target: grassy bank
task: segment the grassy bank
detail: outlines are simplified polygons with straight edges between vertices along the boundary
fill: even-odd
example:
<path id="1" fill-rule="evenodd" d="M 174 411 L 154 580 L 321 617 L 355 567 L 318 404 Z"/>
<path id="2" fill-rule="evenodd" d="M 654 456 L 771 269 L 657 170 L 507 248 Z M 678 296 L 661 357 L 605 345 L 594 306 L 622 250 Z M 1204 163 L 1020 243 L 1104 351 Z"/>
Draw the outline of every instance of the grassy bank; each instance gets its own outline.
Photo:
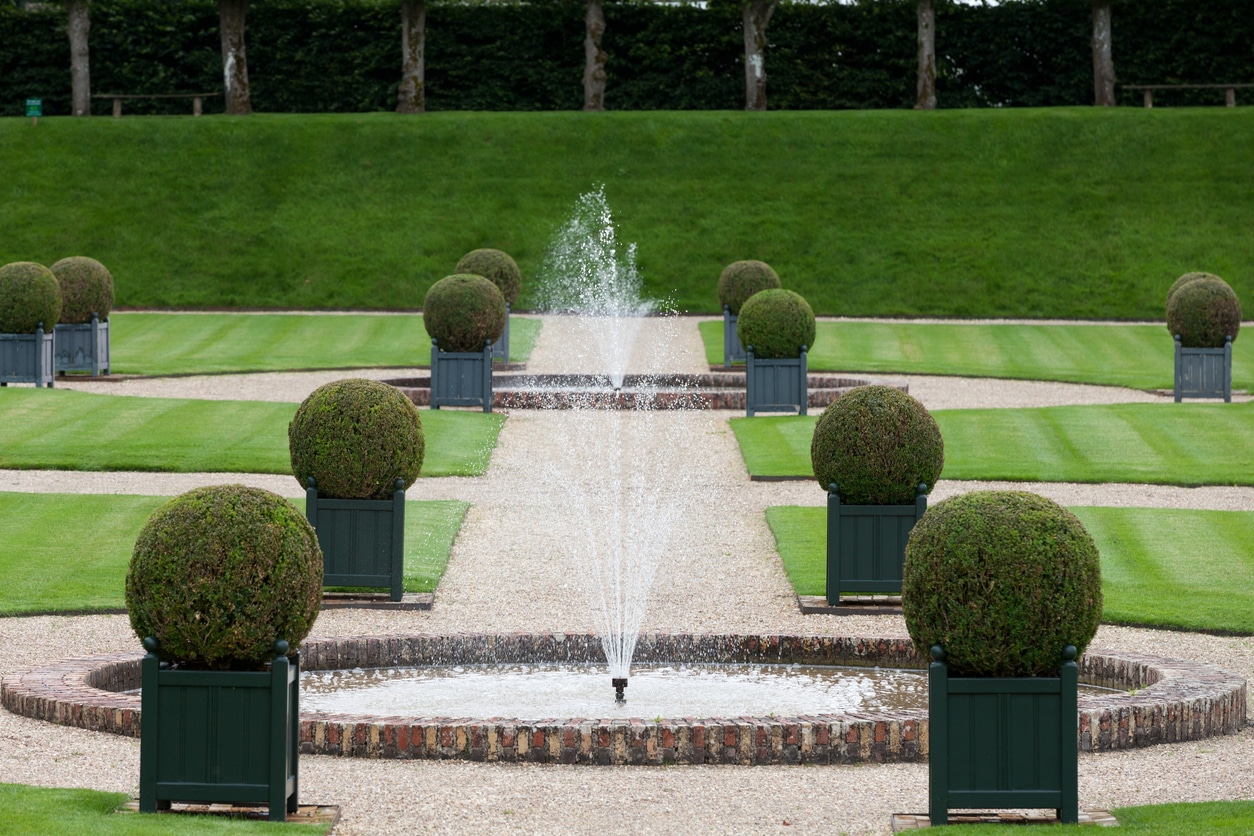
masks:
<path id="1" fill-rule="evenodd" d="M 112 268 L 122 306 L 418 308 L 430 283 L 449 273 L 462 253 L 479 246 L 498 246 L 518 258 L 526 283 L 519 309 L 530 306 L 544 249 L 580 194 L 603 182 L 625 242 L 638 242 L 640 267 L 651 295 L 672 297 L 682 310 L 714 312 L 717 273 L 732 259 L 761 258 L 774 265 L 785 282 L 825 314 L 1151 318 L 1162 315 L 1162 296 L 1172 279 L 1190 269 L 1219 273 L 1247 299 L 1254 281 L 1254 190 L 1254 156 L 1234 152 L 1254 130 L 1254 108 L 1015 109 L 1006 110 L 793 112 L 433 113 L 410 119 L 387 113 L 127 118 L 0 120 L 0 169 L 6 171 L 0 261 L 24 259 L 49 263 L 70 254 L 91 254 Z"/>

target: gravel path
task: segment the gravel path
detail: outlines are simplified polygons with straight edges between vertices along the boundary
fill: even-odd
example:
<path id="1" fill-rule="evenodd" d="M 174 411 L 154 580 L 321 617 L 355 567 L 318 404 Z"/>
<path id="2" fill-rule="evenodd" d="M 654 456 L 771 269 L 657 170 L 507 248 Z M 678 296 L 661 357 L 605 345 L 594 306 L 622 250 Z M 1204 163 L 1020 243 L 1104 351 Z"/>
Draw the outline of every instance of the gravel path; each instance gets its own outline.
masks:
<path id="1" fill-rule="evenodd" d="M 658 569 L 644 629 L 906 635 L 899 616 L 800 616 L 761 512 L 771 504 L 822 505 L 825 495 L 813 483 L 749 483 L 725 413 L 673 412 L 648 415 L 518 411 L 509 415 L 486 477 L 419 479 L 409 498 L 460 498 L 473 502 L 431 612 L 327 611 L 314 628 L 319 635 L 470 631 L 590 629 L 594 624 L 581 596 L 579 567 L 588 564 L 589 529 L 633 538 L 642 528 L 602 519 L 601 512 L 639 499 L 613 475 L 609 446 L 620 445 L 633 473 L 649 479 L 647 493 L 683 513 Z M 302 801 L 339 804 L 344 815 L 336 834 L 389 833 L 414 830 L 633 833 L 648 829 L 756 834 L 792 827 L 887 834 L 890 813 L 926 810 L 927 766 L 606 768 L 381 761 L 302 757 Z M 1085 808 L 1180 800 L 1254 797 L 1254 728 L 1235 737 L 1080 758 L 1080 797 Z M 138 773 L 137 741 L 44 724 L 0 712 L 0 781 L 136 792 Z M 69 656 L 137 647 L 123 616 L 0 619 L 0 674 Z M 1119 402 L 1157 397 L 1103 387 L 910 377 L 911 391 L 932 408 Z M 302 492 L 292 477 L 227 474 L 100 474 L 0 471 L 0 490 L 171 494 L 215 481 L 245 481 L 294 497 Z M 120 393 L 186 397 L 252 397 L 299 402 L 314 386 L 347 373 L 180 378 L 89 385 Z M 1254 493 L 1250 489 L 1082 485 L 1026 486 L 1067 504 L 1254 509 Z M 1254 677 L 1254 639 L 1103 627 L 1094 647 L 1148 652 L 1209 661 Z M 630 371 L 702 371 L 705 363 L 693 320 L 646 320 L 638 344 L 679 346 L 671 358 L 647 351 L 631 358 Z M 573 317 L 547 318 L 528 368 L 535 373 L 591 370 L 561 365 L 577 353 L 556 350 L 582 331 Z M 941 482 L 936 498 L 972 489 L 975 483 Z M 396 370 L 371 370 L 368 377 L 392 377 Z M 595 461 L 593 479 L 581 466 Z"/>

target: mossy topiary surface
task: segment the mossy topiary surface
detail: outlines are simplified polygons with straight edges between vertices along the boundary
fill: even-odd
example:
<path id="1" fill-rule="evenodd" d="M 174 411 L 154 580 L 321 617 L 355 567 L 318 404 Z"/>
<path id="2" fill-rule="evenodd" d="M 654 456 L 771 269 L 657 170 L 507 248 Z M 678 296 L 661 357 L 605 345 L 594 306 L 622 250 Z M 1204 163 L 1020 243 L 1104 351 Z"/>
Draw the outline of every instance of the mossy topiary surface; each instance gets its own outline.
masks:
<path id="1" fill-rule="evenodd" d="M 45 332 L 51 332 L 60 318 L 62 306 L 62 296 L 59 284 L 52 271 L 42 265 L 32 262 L 13 262 L 0 267 L 0 333 L 15 334 L 34 334 L 41 322 Z"/>
<path id="2" fill-rule="evenodd" d="M 1177 290 L 1186 284 L 1199 279 L 1218 279 L 1219 277 L 1207 272 L 1194 271 L 1183 274 L 1173 282 L 1168 291 L 1166 297 L 1168 303 Z"/>
<path id="3" fill-rule="evenodd" d="M 161 658 L 216 669 L 258 669 L 272 658 L 274 641 L 284 638 L 293 649 L 307 636 L 319 612 L 322 590 L 322 558 L 315 532 L 302 513 L 276 494 L 240 484 L 199 488 L 172 499 L 153 514 L 137 537 L 126 580 L 126 602 L 133 630 L 142 638 L 153 636 L 159 641 Z"/>
<path id="4" fill-rule="evenodd" d="M 1227 283 L 1218 277 L 1195 279 L 1182 285 L 1168 299 L 1166 312 L 1167 328 L 1173 336 L 1180 335 L 1182 346 L 1192 348 L 1222 348 L 1228 335 L 1235 341 L 1240 329 L 1242 311 L 1238 296 Z"/>
<path id="5" fill-rule="evenodd" d="M 719 305 L 728 307 L 732 315 L 738 316 L 744 304 L 751 296 L 763 290 L 781 288 L 781 282 L 776 272 L 767 263 L 757 260 L 741 260 L 728 265 L 722 272 L 718 280 L 717 291 Z"/>
<path id="6" fill-rule="evenodd" d="M 470 274 L 456 274 L 444 278 L 432 285 L 425 298 L 423 308 L 423 320 L 425 328 L 441 350 L 453 352 L 483 351 L 485 345 L 499 339 L 504 329 L 507 314 L 505 297 L 495 284 L 482 276 Z"/>
<path id="7" fill-rule="evenodd" d="M 289 449 L 293 474 L 303 487 L 313 477 L 321 497 L 359 499 L 388 499 L 393 496 L 395 479 L 401 479 L 406 489 L 419 477 L 425 453 L 425 441 L 418 409 L 397 388 L 377 381 L 362 379 L 347 379 L 326 384 L 313 391 L 300 406 L 288 427 Z"/>
<path id="8" fill-rule="evenodd" d="M 509 305 L 514 305 L 521 289 L 521 271 L 513 258 L 503 251 L 489 248 L 481 248 L 469 252 L 460 259 L 454 269 L 454 274 L 472 274 L 481 276 L 490 280 L 499 288 Z"/>
<path id="9" fill-rule="evenodd" d="M 806 300 L 794 292 L 786 289 L 767 289 L 754 294 L 741 307 L 737 327 L 738 336 L 743 347 L 752 348 L 757 359 L 799 358 L 802 347 L 813 348 L 816 331 L 815 315 Z"/>
<path id="10" fill-rule="evenodd" d="M 70 324 L 90 323 L 94 312 L 101 322 L 107 320 L 114 304 L 114 286 L 111 274 L 100 262 L 88 257 L 76 256 L 62 259 L 51 266 L 51 271 L 58 281 L 62 295 L 61 323 Z"/>
<path id="11" fill-rule="evenodd" d="M 1038 495 L 1012 491 L 982 491 L 949 498 L 929 509 L 910 534 L 903 574 L 903 616 L 916 649 L 926 655 L 934 644 L 944 647 L 951 670 L 959 674 L 996 677 L 1043 676 L 1056 674 L 1065 645 L 1074 645 L 1081 653 L 1095 634 L 1103 610 L 1098 549 L 1078 519 L 1062 507 Z"/>
<path id="12" fill-rule="evenodd" d="M 838 487 L 842 502 L 857 505 L 902 505 L 914 503 L 918 484 L 924 484 L 929 492 L 934 486 L 944 467 L 944 445 L 940 429 L 931 414 L 916 398 L 891 387 L 875 385 L 856 388 L 829 405 L 816 423 L 811 443 L 811 461 L 815 477 L 825 491 L 834 482 Z"/>

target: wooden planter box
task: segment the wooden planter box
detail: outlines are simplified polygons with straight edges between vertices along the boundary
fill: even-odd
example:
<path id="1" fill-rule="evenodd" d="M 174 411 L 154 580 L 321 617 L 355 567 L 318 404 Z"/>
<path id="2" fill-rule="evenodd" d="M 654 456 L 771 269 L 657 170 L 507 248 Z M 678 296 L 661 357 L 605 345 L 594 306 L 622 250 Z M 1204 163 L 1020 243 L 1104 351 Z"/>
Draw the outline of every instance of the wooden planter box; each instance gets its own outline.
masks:
<path id="1" fill-rule="evenodd" d="M 145 813 L 169 808 L 171 802 L 252 804 L 268 804 L 270 821 L 285 821 L 287 813 L 297 811 L 299 727 L 299 655 L 286 657 L 287 643 L 283 642 L 270 671 L 214 671 L 173 669 L 160 662 L 155 640 L 144 640 L 148 652 L 142 661 L 140 810 Z"/>
<path id="2" fill-rule="evenodd" d="M 752 346 L 746 348 L 746 412 L 751 418 L 757 412 L 780 412 L 797 410 L 799 415 L 806 415 L 808 402 L 807 347 L 803 346 L 799 358 L 789 358 L 761 360 L 755 358 Z"/>
<path id="3" fill-rule="evenodd" d="M 494 361 L 498 359 L 505 363 L 509 363 L 509 339 L 510 327 L 509 318 L 511 307 L 507 302 L 507 314 L 504 329 L 501 336 L 496 342 L 492 344 L 492 358 Z"/>
<path id="4" fill-rule="evenodd" d="M 0 386 L 5 386 L 9 383 L 32 383 L 50 388 L 54 387 L 54 334 L 39 327 L 34 334 L 0 334 Z"/>
<path id="5" fill-rule="evenodd" d="M 724 304 L 724 366 L 730 366 L 735 362 L 744 363 L 746 359 L 745 351 L 739 340 L 737 326 L 739 316 L 730 314 L 730 307 Z"/>
<path id="6" fill-rule="evenodd" d="M 1227 337 L 1223 348 L 1182 348 L 1180 335 L 1174 337 L 1175 347 L 1174 400 L 1179 403 L 1182 398 L 1221 398 L 1226 402 L 1231 402 L 1232 356 L 1232 337 Z"/>
<path id="7" fill-rule="evenodd" d="M 306 499 L 306 517 L 316 531 L 324 563 L 323 585 L 349 587 L 388 587 L 391 601 L 401 601 L 403 593 L 404 532 L 405 494 L 403 481 L 397 478 L 392 500 L 381 500 L 320 498 L 314 479 L 309 478 Z"/>
<path id="8" fill-rule="evenodd" d="M 73 371 L 90 371 L 93 377 L 110 373 L 110 338 L 109 321 L 100 322 L 97 316 L 93 315 L 92 322 L 83 324 L 57 324 L 54 329 L 55 345 L 55 369 L 58 374 Z"/>
<path id="9" fill-rule="evenodd" d="M 437 341 L 433 338 L 431 354 L 431 384 L 430 407 L 435 410 L 445 406 L 481 406 L 484 412 L 491 412 L 493 399 L 492 382 L 492 343 L 486 343 L 483 352 L 447 352 L 439 349 Z"/>
<path id="10" fill-rule="evenodd" d="M 1078 672 L 1075 647 L 1067 647 L 1058 677 L 1018 678 L 983 678 L 949 677 L 942 647 L 932 647 L 933 661 L 929 668 L 929 772 L 930 818 L 933 826 L 946 824 L 949 808 L 1053 808 L 1062 823 L 1078 822 L 1077 693 Z"/>
<path id="11" fill-rule="evenodd" d="M 908 505 L 850 505 L 842 503 L 837 484 L 829 486 L 828 503 L 826 582 L 826 596 L 830 606 L 840 605 L 840 593 L 880 594 L 901 594 L 906 545 L 912 529 L 927 509 L 927 485 L 918 485 L 915 503 Z"/>

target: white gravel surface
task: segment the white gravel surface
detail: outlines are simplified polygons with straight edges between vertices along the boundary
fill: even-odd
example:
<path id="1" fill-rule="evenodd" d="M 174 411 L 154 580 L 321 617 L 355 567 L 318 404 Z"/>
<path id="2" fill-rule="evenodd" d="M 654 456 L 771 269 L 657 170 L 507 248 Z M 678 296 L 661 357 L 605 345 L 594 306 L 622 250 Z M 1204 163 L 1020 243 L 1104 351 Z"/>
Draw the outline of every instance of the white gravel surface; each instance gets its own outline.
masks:
<path id="1" fill-rule="evenodd" d="M 585 630 L 593 625 L 572 567 L 587 536 L 587 512 L 573 504 L 558 479 L 569 470 L 545 471 L 539 463 L 575 457 L 603 472 L 610 466 L 579 438 L 624 444 L 634 472 L 671 474 L 652 483 L 660 496 L 686 513 L 656 577 L 645 630 L 905 635 L 904 623 L 896 616 L 800 616 L 761 512 L 771 504 L 821 505 L 826 497 L 814 483 L 749 483 L 725 413 L 677 412 L 644 416 L 620 413 L 588 417 L 566 412 L 512 412 L 485 477 L 422 479 L 408 492 L 411 499 L 458 498 L 473 502 L 431 612 L 327 611 L 314 628 L 318 635 L 442 632 Z M 672 832 L 759 833 L 795 829 L 888 833 L 890 813 L 926 810 L 927 766 L 610 768 L 383 761 L 306 757 L 302 759 L 302 802 L 340 804 L 344 818 L 335 833 L 466 832 Z M 1081 806 L 1096 809 L 1129 804 L 1254 797 L 1254 729 L 1236 736 L 1197 743 L 1080 757 Z M 138 775 L 138 741 L 40 723 L 0 711 L 0 781 L 136 792 Z M 0 674 L 71 656 L 138 647 L 125 616 L 0 618 Z M 243 481 L 296 497 L 302 492 L 292 477 L 227 474 L 100 474 L 0 471 L 0 490 L 172 494 L 215 481 Z M 932 407 L 1118 402 L 1144 394 L 1104 388 L 911 377 L 911 390 Z M 1027 486 L 1066 504 L 1254 509 L 1254 493 L 1247 489 L 1088 485 Z M 1254 639 L 1103 627 L 1094 646 L 1210 661 L 1254 677 Z M 336 373 L 184 378 L 94 385 L 148 390 L 133 394 L 263 398 L 295 402 Z M 705 363 L 693 320 L 680 320 L 679 356 L 636 355 L 630 370 L 702 371 Z M 559 344 L 579 331 L 568 318 L 547 319 L 527 370 L 537 373 L 596 370 L 561 367 Z M 936 498 L 987 485 L 942 481 Z M 651 319 L 644 336 L 659 338 L 676 323 Z"/>

